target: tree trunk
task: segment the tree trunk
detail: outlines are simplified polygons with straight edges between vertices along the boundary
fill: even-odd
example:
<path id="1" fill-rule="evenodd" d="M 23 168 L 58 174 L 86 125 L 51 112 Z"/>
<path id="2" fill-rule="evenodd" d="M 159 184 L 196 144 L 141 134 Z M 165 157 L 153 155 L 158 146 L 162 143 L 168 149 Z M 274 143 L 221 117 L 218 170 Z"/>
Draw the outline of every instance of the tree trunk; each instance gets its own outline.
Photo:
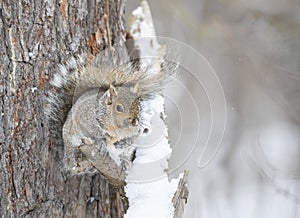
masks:
<path id="1" fill-rule="evenodd" d="M 1 54 L 0 63 L 0 107 L 1 111 L 0 122 L 0 211 L 1 217 L 118 217 L 123 215 L 127 207 L 125 201 L 117 197 L 115 190 L 106 179 L 99 174 L 86 174 L 67 178 L 60 170 L 62 154 L 62 145 L 50 135 L 48 126 L 44 113 L 45 98 L 50 87 L 49 82 L 55 72 L 57 64 L 62 63 L 71 57 L 87 51 L 95 55 L 99 50 L 108 46 L 109 36 L 113 44 L 125 39 L 124 20 L 124 5 L 122 0 L 109 0 L 109 17 L 110 31 L 107 35 L 106 8 L 107 1 L 101 0 L 60 0 L 55 1 L 51 0 L 32 1 L 26 0 L 1 0 L 0 17 L 0 50 Z"/>

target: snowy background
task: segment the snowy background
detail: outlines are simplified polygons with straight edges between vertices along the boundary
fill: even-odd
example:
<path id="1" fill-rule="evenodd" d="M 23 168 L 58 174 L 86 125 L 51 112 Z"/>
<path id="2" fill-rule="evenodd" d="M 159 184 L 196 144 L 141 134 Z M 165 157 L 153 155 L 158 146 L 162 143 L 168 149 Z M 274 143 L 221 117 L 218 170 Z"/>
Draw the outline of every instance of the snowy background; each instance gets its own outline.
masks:
<path id="1" fill-rule="evenodd" d="M 204 56 L 210 63 L 214 69 L 222 85 L 225 94 L 227 106 L 227 122 L 224 137 L 220 148 L 214 159 L 206 167 L 201 167 L 200 159 L 203 147 L 200 143 L 191 149 L 188 144 L 176 143 L 179 136 L 183 141 L 190 139 L 188 133 L 181 134 L 183 128 L 190 128 L 190 134 L 194 135 L 193 130 L 199 127 L 191 125 L 198 122 L 194 115 L 199 115 L 202 129 L 206 125 L 205 102 L 192 77 L 182 75 L 182 82 L 201 109 L 195 112 L 184 101 L 187 97 L 181 93 L 179 89 L 173 90 L 172 102 L 167 103 L 167 107 L 170 135 L 174 149 L 170 164 L 175 176 L 184 169 L 189 169 L 190 173 L 189 178 L 190 198 L 185 212 L 185 217 L 206 218 L 246 218 L 250 217 L 261 218 L 292 218 L 300 217 L 300 68 L 300 0 L 212 0 L 189 0 L 185 1 L 175 0 L 150 0 L 150 5 L 158 36 L 164 36 L 187 43 Z M 139 5 L 139 1 L 133 0 L 126 2 L 128 14 Z M 212 148 L 208 156 L 212 156 L 216 148 Z M 195 64 L 195 59 L 191 58 L 191 65 Z M 222 133 L 222 127 L 216 130 Z"/>

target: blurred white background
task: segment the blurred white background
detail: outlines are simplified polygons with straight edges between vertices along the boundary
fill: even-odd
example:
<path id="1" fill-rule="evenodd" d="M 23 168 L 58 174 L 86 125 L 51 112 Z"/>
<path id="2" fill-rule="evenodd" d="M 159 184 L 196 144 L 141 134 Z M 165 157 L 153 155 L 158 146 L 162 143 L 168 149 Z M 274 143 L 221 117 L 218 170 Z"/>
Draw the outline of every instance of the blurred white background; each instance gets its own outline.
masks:
<path id="1" fill-rule="evenodd" d="M 300 0 L 189 0 L 185 1 L 173 0 L 150 0 L 150 5 L 158 36 L 164 36 L 179 40 L 190 45 L 205 57 L 213 67 L 223 87 L 227 104 L 227 125 L 221 148 L 211 163 L 203 168 L 199 167 L 201 145 L 197 145 L 188 160 L 184 161 L 184 145 L 175 146 L 170 164 L 176 173 L 184 169 L 190 169 L 189 180 L 190 194 L 188 203 L 185 213 L 185 218 L 241 218 L 278 218 L 296 218 L 300 217 L 300 53 Z M 170 138 L 176 138 L 181 127 L 177 123 L 176 117 L 169 115 Z M 185 83 L 192 95 L 201 106 L 202 99 L 198 97 L 197 89 L 193 89 L 192 79 L 186 78 Z M 139 5 L 139 1 L 132 0 L 126 2 L 128 14 Z M 187 97 L 176 92 L 177 98 L 173 100 L 179 103 Z M 179 108 L 180 112 L 194 116 L 185 108 Z M 178 109 L 168 108 L 171 112 Z"/>

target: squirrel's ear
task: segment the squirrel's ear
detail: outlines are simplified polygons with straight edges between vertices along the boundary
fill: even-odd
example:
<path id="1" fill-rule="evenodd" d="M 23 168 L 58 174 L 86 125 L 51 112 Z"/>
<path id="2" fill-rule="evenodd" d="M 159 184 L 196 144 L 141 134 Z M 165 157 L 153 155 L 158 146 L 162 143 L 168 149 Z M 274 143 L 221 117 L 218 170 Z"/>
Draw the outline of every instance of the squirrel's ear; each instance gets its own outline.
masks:
<path id="1" fill-rule="evenodd" d="M 131 91 L 136 94 L 140 91 L 140 86 L 138 82 L 137 84 L 135 84 L 132 88 L 131 86 Z"/>
<path id="2" fill-rule="evenodd" d="M 108 105 L 112 104 L 113 100 L 117 95 L 117 92 L 115 87 L 111 85 L 110 85 L 109 89 L 107 91 L 106 96 L 105 103 Z"/>

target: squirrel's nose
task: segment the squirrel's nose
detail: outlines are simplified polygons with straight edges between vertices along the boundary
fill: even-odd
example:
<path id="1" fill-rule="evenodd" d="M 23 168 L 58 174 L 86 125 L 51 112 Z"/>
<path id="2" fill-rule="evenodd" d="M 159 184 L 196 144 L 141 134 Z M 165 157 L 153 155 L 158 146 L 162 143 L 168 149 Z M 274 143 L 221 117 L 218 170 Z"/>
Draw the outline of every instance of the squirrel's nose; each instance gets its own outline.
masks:
<path id="1" fill-rule="evenodd" d="M 139 122 L 138 118 L 134 118 L 132 121 L 132 125 L 135 126 L 136 126 L 140 123 Z"/>

